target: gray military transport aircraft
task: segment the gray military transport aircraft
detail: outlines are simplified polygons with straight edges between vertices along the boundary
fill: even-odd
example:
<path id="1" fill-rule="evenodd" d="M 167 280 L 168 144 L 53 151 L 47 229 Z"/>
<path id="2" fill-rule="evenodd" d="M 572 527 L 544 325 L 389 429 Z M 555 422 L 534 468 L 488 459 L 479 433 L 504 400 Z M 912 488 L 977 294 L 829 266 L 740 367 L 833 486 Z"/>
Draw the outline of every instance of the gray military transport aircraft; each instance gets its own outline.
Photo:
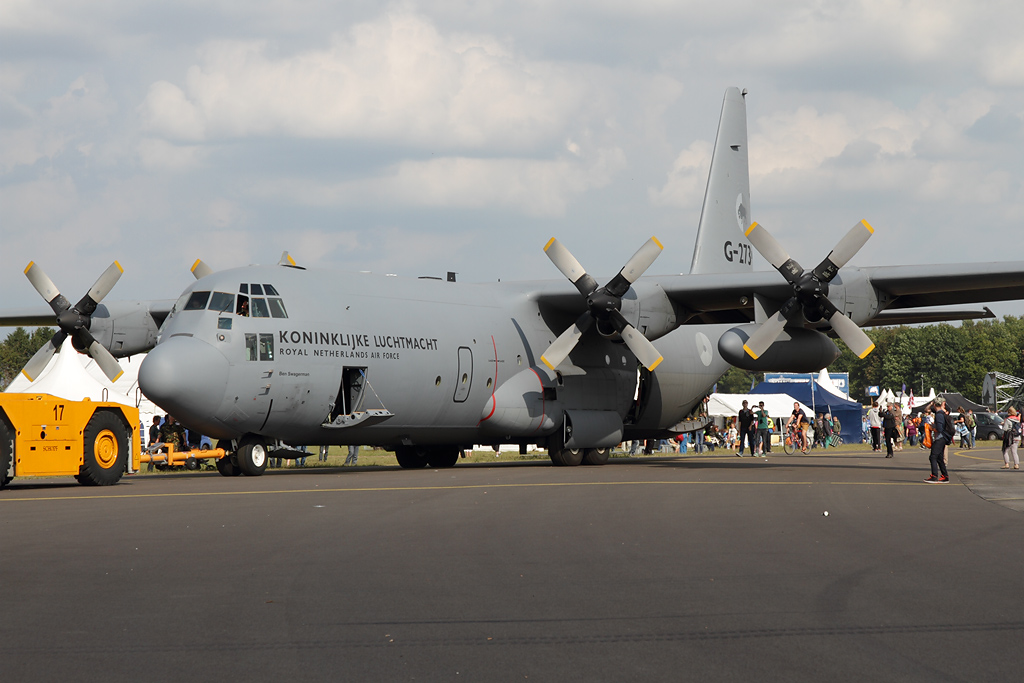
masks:
<path id="1" fill-rule="evenodd" d="M 692 412 L 731 364 L 752 371 L 816 371 L 838 358 L 840 351 L 829 336 L 839 336 L 862 358 L 874 348 L 860 326 L 992 317 L 990 310 L 949 310 L 950 305 L 1024 298 L 1024 262 L 844 268 L 873 232 L 866 222 L 857 223 L 818 266 L 806 271 L 750 216 L 745 91 L 727 89 L 689 274 L 641 277 L 663 249 L 653 237 L 603 286 L 554 238 L 543 249 L 572 286 L 562 280 L 473 284 L 305 269 L 286 255 L 278 265 L 241 267 L 216 272 L 198 260 L 192 270 L 198 280 L 175 300 L 101 303 L 122 272 L 115 262 L 78 304 L 72 307 L 36 263 L 25 272 L 54 313 L 23 312 L 0 317 L 4 325 L 59 325 L 55 336 L 25 367 L 27 377 L 37 376 L 68 335 L 77 349 L 93 356 L 111 379 L 121 371 L 113 357 L 150 351 L 139 371 L 143 393 L 187 426 L 219 439 L 231 455 L 218 462 L 222 475 L 261 475 L 270 453 L 286 444 L 364 444 L 394 449 L 402 468 L 454 466 L 462 450 L 472 444 L 542 444 L 555 465 L 604 464 L 612 446 L 629 439 L 661 438 L 702 427 L 707 419 Z M 752 271 L 755 248 L 779 271 Z"/>

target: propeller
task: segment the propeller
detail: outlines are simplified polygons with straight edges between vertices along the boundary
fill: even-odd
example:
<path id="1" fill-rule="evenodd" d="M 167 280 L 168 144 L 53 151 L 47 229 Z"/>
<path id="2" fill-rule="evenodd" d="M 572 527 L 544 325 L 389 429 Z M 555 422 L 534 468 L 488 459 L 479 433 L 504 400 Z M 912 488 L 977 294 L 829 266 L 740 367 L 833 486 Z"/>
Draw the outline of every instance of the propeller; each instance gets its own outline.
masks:
<path id="1" fill-rule="evenodd" d="M 213 269 L 200 259 L 197 259 L 194 263 L 190 270 L 197 280 L 201 279 L 213 273 Z"/>
<path id="2" fill-rule="evenodd" d="M 28 362 L 22 371 L 30 381 L 34 381 L 46 366 L 51 358 L 60 348 L 69 335 L 76 350 L 87 352 L 97 363 L 107 377 L 113 382 L 124 373 L 115 358 L 90 334 L 91 317 L 98 305 L 114 286 L 124 271 L 116 260 L 104 272 L 83 298 L 74 306 L 65 298 L 38 264 L 30 262 L 24 272 L 33 286 L 47 302 L 57 316 L 58 330 L 51 338 Z"/>
<path id="3" fill-rule="evenodd" d="M 656 238 L 652 237 L 629 260 L 619 273 L 602 288 L 595 280 L 557 239 L 551 238 L 543 249 L 553 263 L 577 288 L 586 300 L 588 310 L 584 313 L 548 347 L 540 359 L 553 370 L 570 354 L 584 334 L 596 323 L 600 332 L 608 336 L 617 332 L 629 348 L 641 363 L 651 371 L 664 359 L 651 342 L 632 326 L 620 312 L 622 297 L 633 283 L 647 270 L 664 248 Z"/>
<path id="4" fill-rule="evenodd" d="M 771 318 L 759 327 L 744 345 L 744 350 L 755 360 L 766 351 L 780 335 L 786 325 L 802 307 L 806 320 L 815 321 L 825 317 L 840 337 L 860 359 L 866 357 L 876 347 L 868 336 L 850 319 L 845 316 L 828 298 L 828 286 L 843 266 L 863 247 L 875 230 L 863 219 L 852 228 L 822 262 L 811 271 L 805 271 L 766 229 L 754 222 L 745 234 L 761 255 L 784 276 L 795 292 Z"/>

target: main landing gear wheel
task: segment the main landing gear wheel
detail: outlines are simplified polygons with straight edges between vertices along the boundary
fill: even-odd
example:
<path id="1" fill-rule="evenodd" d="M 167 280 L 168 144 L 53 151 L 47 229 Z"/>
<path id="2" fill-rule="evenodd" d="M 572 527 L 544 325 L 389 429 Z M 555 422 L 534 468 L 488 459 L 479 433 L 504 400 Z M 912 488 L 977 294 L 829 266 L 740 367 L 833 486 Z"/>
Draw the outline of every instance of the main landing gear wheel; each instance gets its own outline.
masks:
<path id="1" fill-rule="evenodd" d="M 1 419 L 0 421 L 0 488 L 2 488 L 10 482 L 12 478 L 9 473 L 13 457 L 14 443 L 13 433 Z"/>
<path id="2" fill-rule="evenodd" d="M 578 466 L 583 462 L 584 454 L 584 449 L 556 448 L 551 448 L 549 451 L 549 456 L 552 462 L 556 466 Z"/>
<path id="3" fill-rule="evenodd" d="M 408 446 L 400 446 L 395 449 L 396 458 L 400 467 L 404 469 L 420 469 L 426 467 L 428 463 L 427 455 L 422 449 Z"/>
<path id="4" fill-rule="evenodd" d="M 236 453 L 237 465 L 243 475 L 250 476 L 261 476 L 265 471 L 268 464 L 268 456 L 265 442 L 259 437 L 250 435 L 243 438 Z"/>
<path id="5" fill-rule="evenodd" d="M 83 464 L 80 468 L 77 478 L 83 485 L 113 485 L 119 481 L 126 468 L 128 451 L 128 430 L 119 418 L 108 412 L 98 411 L 92 416 L 83 433 Z"/>
<path id="6" fill-rule="evenodd" d="M 603 465 L 608 462 L 610 455 L 610 448 L 589 448 L 584 450 L 582 464 L 587 465 Z"/>
<path id="7" fill-rule="evenodd" d="M 438 447 L 427 450 L 427 463 L 432 468 L 449 468 L 455 466 L 458 461 L 460 453 L 458 448 L 454 447 Z"/>

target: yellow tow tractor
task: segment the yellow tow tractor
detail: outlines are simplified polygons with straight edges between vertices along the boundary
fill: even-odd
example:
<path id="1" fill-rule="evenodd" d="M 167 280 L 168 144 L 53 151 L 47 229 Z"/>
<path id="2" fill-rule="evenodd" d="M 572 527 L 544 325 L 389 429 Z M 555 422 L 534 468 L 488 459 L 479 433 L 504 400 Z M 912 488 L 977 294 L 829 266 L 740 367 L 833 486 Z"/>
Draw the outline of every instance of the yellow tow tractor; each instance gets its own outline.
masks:
<path id="1" fill-rule="evenodd" d="M 83 485 L 111 485 L 117 483 L 125 472 L 132 473 L 138 470 L 140 462 L 139 412 L 136 408 L 115 403 L 67 400 L 46 394 L 0 394 L 0 487 L 6 486 L 14 476 L 73 476 Z"/>

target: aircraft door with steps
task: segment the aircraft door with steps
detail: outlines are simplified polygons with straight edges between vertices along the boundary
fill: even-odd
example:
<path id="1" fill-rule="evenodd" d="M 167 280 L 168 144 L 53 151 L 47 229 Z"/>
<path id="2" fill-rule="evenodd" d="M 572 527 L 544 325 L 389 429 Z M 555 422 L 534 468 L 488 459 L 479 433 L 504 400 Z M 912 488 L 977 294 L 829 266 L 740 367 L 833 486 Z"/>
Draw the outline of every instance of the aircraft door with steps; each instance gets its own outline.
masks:
<path id="1" fill-rule="evenodd" d="M 333 421 L 340 415 L 352 415 L 361 408 L 366 385 L 366 367 L 351 367 L 347 366 L 342 369 L 341 382 L 338 395 L 335 401 L 335 406 L 331 413 L 329 421 Z"/>

